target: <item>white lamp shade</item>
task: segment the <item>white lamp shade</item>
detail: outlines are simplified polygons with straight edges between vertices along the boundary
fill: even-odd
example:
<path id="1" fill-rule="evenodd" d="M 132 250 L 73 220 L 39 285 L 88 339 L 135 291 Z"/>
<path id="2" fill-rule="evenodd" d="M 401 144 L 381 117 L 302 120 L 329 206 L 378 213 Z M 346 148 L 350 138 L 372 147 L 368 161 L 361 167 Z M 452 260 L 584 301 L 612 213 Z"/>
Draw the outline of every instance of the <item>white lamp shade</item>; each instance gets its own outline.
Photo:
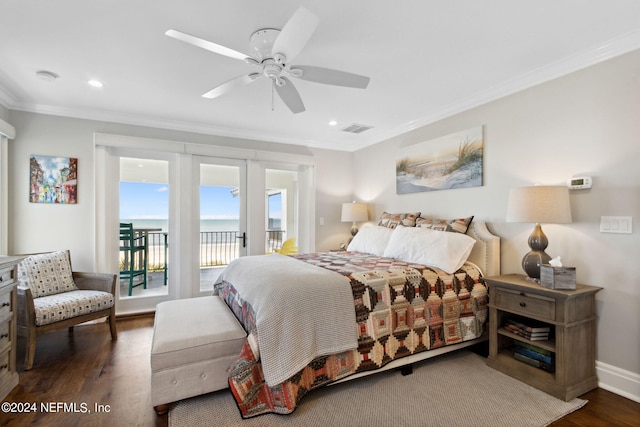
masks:
<path id="1" fill-rule="evenodd" d="M 566 186 L 534 186 L 532 187 L 523 187 L 511 189 L 509 196 L 506 221 L 511 222 L 546 223 L 550 224 L 559 223 L 571 223 L 572 221 L 568 189 Z"/>
<path id="2" fill-rule="evenodd" d="M 343 222 L 359 222 L 368 220 L 368 208 L 367 204 L 363 203 L 342 203 L 341 220 Z"/>

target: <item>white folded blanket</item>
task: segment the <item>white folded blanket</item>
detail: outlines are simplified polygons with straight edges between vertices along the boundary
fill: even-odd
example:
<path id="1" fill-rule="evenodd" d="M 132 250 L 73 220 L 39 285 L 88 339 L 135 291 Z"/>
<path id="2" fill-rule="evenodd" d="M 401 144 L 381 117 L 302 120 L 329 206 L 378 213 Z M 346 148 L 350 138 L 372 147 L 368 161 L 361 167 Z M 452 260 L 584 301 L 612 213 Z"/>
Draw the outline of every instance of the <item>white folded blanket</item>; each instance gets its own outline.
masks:
<path id="1" fill-rule="evenodd" d="M 251 305 L 255 313 L 260 357 L 266 383 L 271 386 L 281 383 L 299 371 L 317 357 L 357 349 L 357 334 L 353 296 L 348 278 L 338 273 L 285 256 L 274 254 L 238 258 L 228 265 L 219 278 L 233 285 L 242 299 Z"/>

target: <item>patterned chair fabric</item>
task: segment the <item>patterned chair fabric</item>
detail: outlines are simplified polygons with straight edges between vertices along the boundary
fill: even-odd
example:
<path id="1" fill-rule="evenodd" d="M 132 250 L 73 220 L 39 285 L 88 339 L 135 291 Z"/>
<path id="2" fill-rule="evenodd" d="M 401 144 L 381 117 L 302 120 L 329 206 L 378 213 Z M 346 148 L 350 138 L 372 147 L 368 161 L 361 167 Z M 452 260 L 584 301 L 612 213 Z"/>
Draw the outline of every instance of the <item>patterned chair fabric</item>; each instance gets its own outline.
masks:
<path id="1" fill-rule="evenodd" d="M 34 299 L 34 305 L 36 317 L 35 320 L 36 326 L 40 326 L 49 324 L 72 318 L 80 315 L 93 313 L 111 308 L 114 304 L 114 296 L 107 292 L 87 290 L 76 290 Z"/>
<path id="2" fill-rule="evenodd" d="M 73 280 L 70 262 L 68 252 L 64 251 L 58 251 L 50 253 L 28 256 L 18 265 L 18 273 L 19 281 L 21 286 L 30 288 L 34 298 L 43 297 L 73 290 L 78 290 Z"/>

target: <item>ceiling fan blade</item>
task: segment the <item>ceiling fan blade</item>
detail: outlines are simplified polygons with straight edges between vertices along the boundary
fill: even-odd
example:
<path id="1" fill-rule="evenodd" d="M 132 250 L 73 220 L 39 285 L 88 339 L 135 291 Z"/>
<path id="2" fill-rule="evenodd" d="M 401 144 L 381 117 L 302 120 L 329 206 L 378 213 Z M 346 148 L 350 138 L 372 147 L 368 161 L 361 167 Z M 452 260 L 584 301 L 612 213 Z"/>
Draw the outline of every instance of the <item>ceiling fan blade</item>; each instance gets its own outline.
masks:
<path id="1" fill-rule="evenodd" d="M 284 26 L 274 43 L 272 51 L 275 56 L 276 53 L 283 54 L 286 58 L 286 62 L 291 62 L 299 53 L 306 44 L 314 32 L 319 22 L 318 17 L 306 8 L 300 7 L 292 16 Z"/>
<path id="2" fill-rule="evenodd" d="M 273 84 L 279 96 L 291 111 L 295 114 L 305 111 L 305 107 L 299 94 L 297 90 L 291 81 L 285 77 L 280 77 L 284 82 L 284 84 L 280 86 L 274 82 Z"/>
<path id="3" fill-rule="evenodd" d="M 296 66 L 291 68 L 292 76 L 305 80 L 324 84 L 356 88 L 365 89 L 368 85 L 370 81 L 369 77 L 341 71 L 321 67 L 311 66 Z M 302 70 L 302 75 L 298 76 L 296 70 Z"/>
<path id="4" fill-rule="evenodd" d="M 228 81 L 206 93 L 202 95 L 202 97 L 212 99 L 220 96 L 236 88 L 241 87 L 252 82 L 262 75 L 259 73 L 252 73 L 250 74 L 241 76 Z"/>
<path id="5" fill-rule="evenodd" d="M 225 56 L 244 61 L 253 60 L 250 56 L 226 47 L 217 44 L 179 31 L 171 29 L 164 33 L 168 36 L 212 52 Z"/>

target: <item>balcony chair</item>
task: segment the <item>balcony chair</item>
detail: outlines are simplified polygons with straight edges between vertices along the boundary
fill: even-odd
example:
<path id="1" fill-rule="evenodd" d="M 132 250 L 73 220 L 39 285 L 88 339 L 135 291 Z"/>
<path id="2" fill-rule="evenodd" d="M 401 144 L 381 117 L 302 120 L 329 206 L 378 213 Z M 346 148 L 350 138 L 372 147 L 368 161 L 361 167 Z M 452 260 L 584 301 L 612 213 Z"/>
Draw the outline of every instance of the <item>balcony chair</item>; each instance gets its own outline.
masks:
<path id="1" fill-rule="evenodd" d="M 37 336 L 55 330 L 67 328 L 71 334 L 75 325 L 108 316 L 112 341 L 118 339 L 115 320 L 115 306 L 116 274 L 72 272 L 69 251 L 59 251 L 49 253 L 32 255 L 25 258 L 18 264 L 18 286 L 17 290 L 18 308 L 18 336 L 26 337 L 25 370 L 31 369 L 34 362 Z"/>
<path id="2" fill-rule="evenodd" d="M 147 255 L 148 251 L 147 244 L 147 235 L 144 233 L 140 234 L 136 234 L 131 223 L 120 223 L 120 248 L 121 257 L 120 280 L 128 280 L 128 296 L 132 296 L 133 288 L 142 285 L 144 289 L 147 289 L 147 274 L 148 264 Z M 134 278 L 141 276 L 140 281 L 134 283 Z"/>
<path id="3" fill-rule="evenodd" d="M 294 254 L 298 253 L 298 248 L 296 245 L 296 239 L 295 237 L 291 237 L 283 242 L 282 247 L 281 245 L 280 249 L 274 250 L 275 253 L 278 253 L 282 255 L 287 255 Z"/>

